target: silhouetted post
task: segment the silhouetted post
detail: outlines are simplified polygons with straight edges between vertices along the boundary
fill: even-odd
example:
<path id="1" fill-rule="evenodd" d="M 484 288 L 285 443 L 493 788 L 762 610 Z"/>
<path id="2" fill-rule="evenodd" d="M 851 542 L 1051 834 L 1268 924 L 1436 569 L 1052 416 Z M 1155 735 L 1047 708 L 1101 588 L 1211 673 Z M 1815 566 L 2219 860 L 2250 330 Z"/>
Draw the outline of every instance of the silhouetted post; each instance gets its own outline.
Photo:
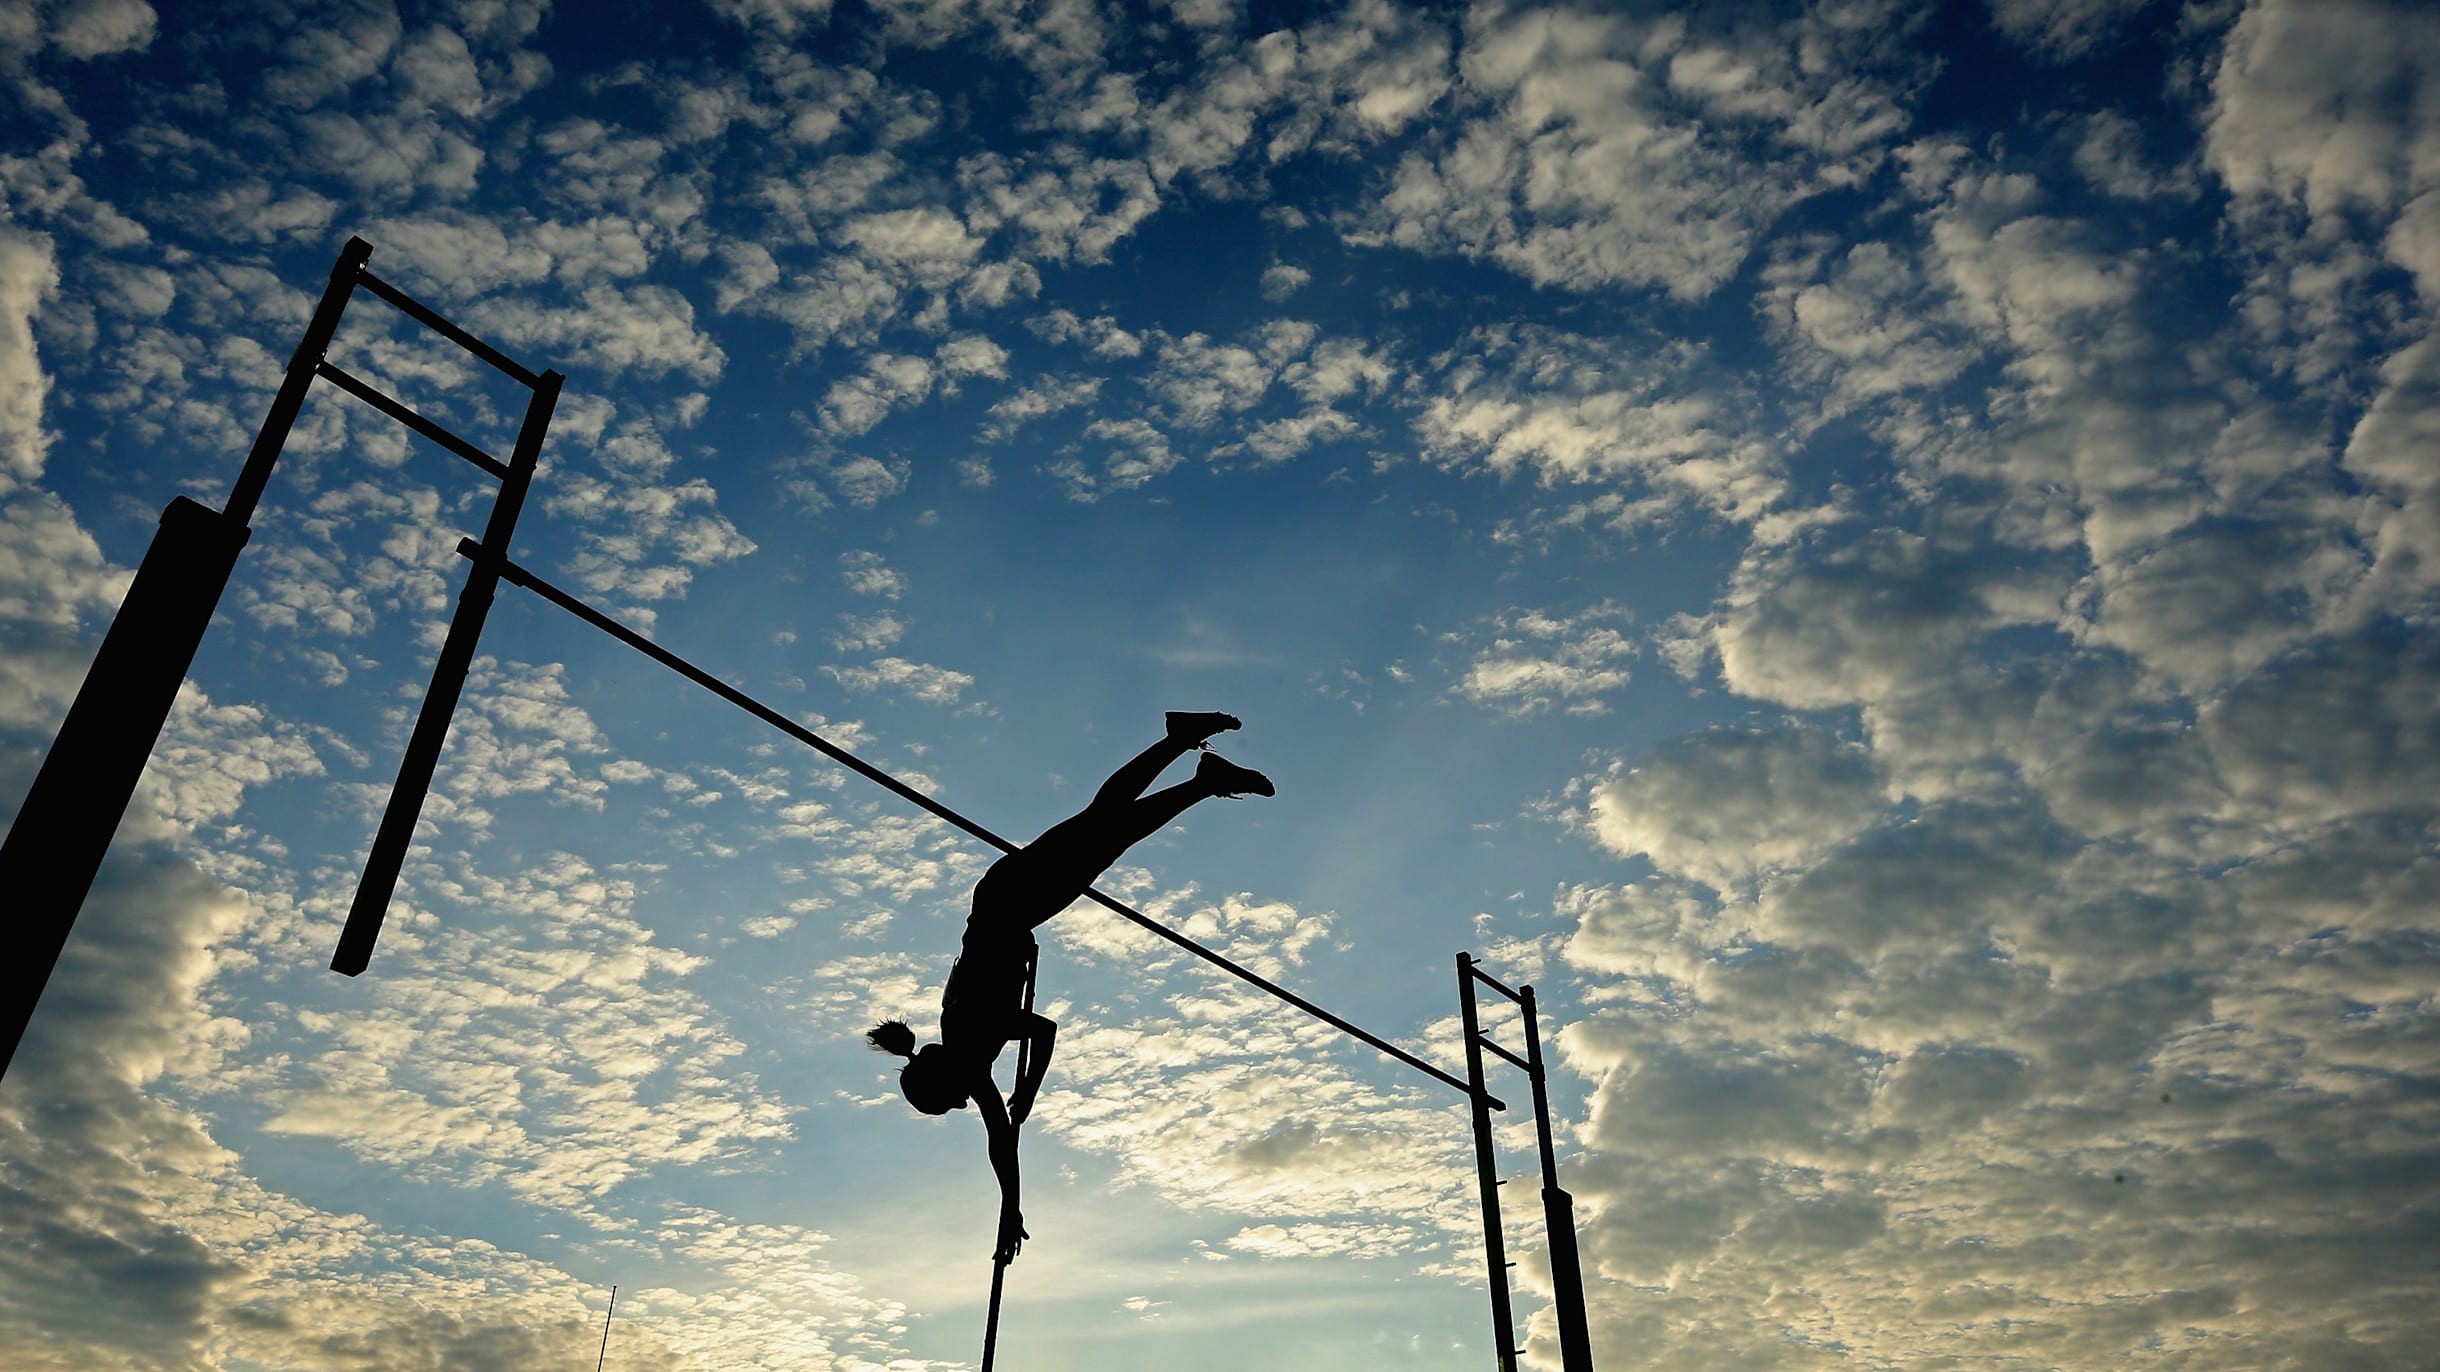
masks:
<path id="1" fill-rule="evenodd" d="M 510 542 L 564 378 L 552 369 L 535 378 L 532 397 L 502 486 L 454 613 L 332 962 L 331 969 L 354 977 L 365 969 L 384 920 L 487 616 L 508 558 Z"/>
<path id="2" fill-rule="evenodd" d="M 0 979 L 7 1000 L 0 1006 L 1 1074 L 13 1057 L 124 814 L 250 530 L 248 524 L 372 246 L 351 237 L 334 267 L 325 291 L 296 351 L 223 513 L 181 496 L 172 502 L 0 851 L 0 897 L 8 913 L 1 922 L 11 953 Z"/>
<path id="3" fill-rule="evenodd" d="M 1572 1196 L 1558 1185 L 1535 994 L 1530 984 L 1519 987 L 1520 1003 L 1528 1035 L 1529 1074 L 1533 1088 L 1555 1311 L 1558 1320 L 1564 1372 L 1594 1372 L 1572 1208 Z"/>
<path id="4" fill-rule="evenodd" d="M 240 525 L 248 524 L 326 354 L 343 312 L 373 250 L 371 244 L 359 237 L 350 237 L 338 257 L 314 315 L 292 356 L 281 384 L 226 505 L 225 513 Z"/>
<path id="5" fill-rule="evenodd" d="M 1516 1372 L 1517 1353 L 1497 1188 L 1501 1185 L 1497 1172 L 1473 983 L 1477 975 L 1470 954 L 1457 954 L 1458 974 L 1470 1093 L 1469 1102 L 1483 1204 L 1487 1265 L 1499 1372 Z"/>
<path id="6" fill-rule="evenodd" d="M 1 1028 L 10 1060 L 36 1007 L 148 760 L 249 530 L 201 504 L 183 497 L 173 500 L 0 852 L 0 896 L 7 908 L 7 1003 Z"/>

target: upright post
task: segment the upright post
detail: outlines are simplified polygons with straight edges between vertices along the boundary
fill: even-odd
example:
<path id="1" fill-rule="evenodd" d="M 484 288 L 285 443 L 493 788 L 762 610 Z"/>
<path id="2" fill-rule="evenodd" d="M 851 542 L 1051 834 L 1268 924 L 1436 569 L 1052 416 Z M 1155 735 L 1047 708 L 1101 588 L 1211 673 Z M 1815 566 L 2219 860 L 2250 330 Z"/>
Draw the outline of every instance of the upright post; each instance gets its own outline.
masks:
<path id="1" fill-rule="evenodd" d="M 1570 1194 L 1558 1185 L 1535 994 L 1530 984 L 1519 987 L 1519 999 L 1527 1031 L 1528 1071 L 1533 1090 L 1555 1311 L 1558 1320 L 1564 1372 L 1594 1372 Z"/>
<path id="2" fill-rule="evenodd" d="M 445 639 L 330 967 L 352 977 L 364 971 L 379 934 L 489 610 L 508 559 L 515 524 L 525 500 L 564 377 L 554 369 L 537 377 L 512 458 Z"/>
<path id="3" fill-rule="evenodd" d="M 1497 1189 L 1499 1185 L 1474 991 L 1474 964 L 1469 953 L 1456 955 L 1469 1083 L 1469 1101 L 1483 1207 L 1488 1275 L 1499 1372 L 1516 1372 L 1517 1352 Z"/>
<path id="4" fill-rule="evenodd" d="M 243 525 L 182 496 L 169 505 L 138 572 L 0 850 L 0 907 L 11 956 L 5 959 L 6 1006 L 0 1009 L 0 1035 L 5 1037 L 4 1072 L 35 1010 L 148 761 L 240 550 L 250 534 Z"/>
<path id="5" fill-rule="evenodd" d="M 351 237 L 338 256 L 318 307 L 289 362 L 286 373 L 226 505 L 225 513 L 241 525 L 249 522 L 320 365 L 325 359 L 342 313 L 373 251 L 371 244 L 359 237 Z"/>
<path id="6" fill-rule="evenodd" d="M 0 976 L 0 1074 L 6 1073 L 138 783 L 250 530 L 247 526 L 372 247 L 355 237 L 343 249 L 223 512 L 182 497 L 171 502 L 104 641 L 0 849 L 0 891 L 7 894 L 1 925 L 12 954 Z"/>

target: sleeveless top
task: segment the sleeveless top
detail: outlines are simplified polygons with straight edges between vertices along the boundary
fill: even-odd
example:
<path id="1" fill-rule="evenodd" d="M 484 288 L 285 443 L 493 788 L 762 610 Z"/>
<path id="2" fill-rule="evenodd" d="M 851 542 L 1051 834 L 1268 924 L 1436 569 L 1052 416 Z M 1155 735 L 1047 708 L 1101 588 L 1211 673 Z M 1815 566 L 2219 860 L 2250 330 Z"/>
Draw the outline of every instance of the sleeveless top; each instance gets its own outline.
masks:
<path id="1" fill-rule="evenodd" d="M 1029 932 L 1019 930 L 1012 936 L 997 930 L 985 934 L 970 923 L 942 995 L 941 1041 L 968 1051 L 985 1050 L 994 1057 L 1011 1037 L 1012 1022 L 1024 1009 L 1026 975 L 1039 947 Z"/>

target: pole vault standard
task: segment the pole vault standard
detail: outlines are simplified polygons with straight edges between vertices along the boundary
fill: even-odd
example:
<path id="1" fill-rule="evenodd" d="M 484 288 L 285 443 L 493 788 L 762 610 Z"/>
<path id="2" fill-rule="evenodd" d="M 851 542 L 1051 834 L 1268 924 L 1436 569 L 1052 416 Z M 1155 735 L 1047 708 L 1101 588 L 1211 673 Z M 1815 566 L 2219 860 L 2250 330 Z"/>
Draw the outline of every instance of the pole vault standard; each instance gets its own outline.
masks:
<path id="1" fill-rule="evenodd" d="M 373 245 L 352 236 L 342 250 L 227 501 L 220 511 L 182 496 L 173 501 L 0 849 L 0 891 L 8 894 L 0 924 L 12 956 L 0 960 L 0 1072 L 5 1072 L 53 972 L 251 529 L 249 524 L 314 380 L 325 379 L 503 482 L 485 538 L 503 556 L 563 379 L 557 371 L 532 372 L 366 270 Z M 341 317 L 358 286 L 533 390 L 512 462 L 506 464 L 326 360 Z M 480 564 L 466 591 L 488 603 L 491 582 Z M 463 666 L 455 682 L 433 681 L 454 704 Z"/>
<path id="2" fill-rule="evenodd" d="M 1481 969 L 1470 954 L 1460 952 L 1457 962 L 1469 1080 L 1469 1101 L 1483 1205 L 1488 1275 L 1500 1372 L 1515 1372 L 1514 1323 L 1507 1272 L 1515 1264 L 1505 1259 L 1498 1188 L 1506 1184 L 1498 1175 L 1485 1080 L 1485 1051 L 1528 1073 L 1533 1095 L 1555 1313 L 1559 1327 L 1563 1372 L 1594 1372 L 1570 1194 L 1558 1186 L 1535 993 L 1531 985 L 1513 989 Z M 1479 983 L 1518 1005 L 1528 1049 L 1523 1058 L 1489 1038 L 1480 1028 L 1475 988 Z"/>

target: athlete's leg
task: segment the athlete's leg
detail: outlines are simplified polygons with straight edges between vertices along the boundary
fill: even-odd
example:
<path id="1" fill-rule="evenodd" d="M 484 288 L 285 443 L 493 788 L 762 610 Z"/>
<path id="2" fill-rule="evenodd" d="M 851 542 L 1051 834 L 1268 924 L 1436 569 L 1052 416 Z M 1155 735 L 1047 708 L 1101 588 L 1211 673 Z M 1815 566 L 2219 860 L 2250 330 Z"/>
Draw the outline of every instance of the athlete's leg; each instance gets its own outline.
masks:
<path id="1" fill-rule="evenodd" d="M 1094 806 L 1058 825 L 1024 849 L 1026 875 L 1038 882 L 1035 898 L 1026 902 L 1028 928 L 1046 921 L 1084 893 L 1128 848 L 1162 829 L 1198 802 L 1217 797 L 1275 793 L 1271 783 L 1261 774 L 1206 753 L 1193 778 L 1128 802 Z"/>
<path id="2" fill-rule="evenodd" d="M 1236 717 L 1217 712 L 1170 712 L 1166 717 L 1167 730 L 1163 739 L 1148 747 L 1112 774 L 1098 790 L 1090 807 L 1096 809 L 1132 801 L 1144 794 L 1162 771 L 1187 752 L 1201 748 L 1213 734 L 1241 727 Z"/>
<path id="3" fill-rule="evenodd" d="M 1238 726 L 1235 718 L 1223 714 L 1172 714 L 1168 735 L 1123 765 L 1100 789 L 1090 806 L 1056 825 L 1022 849 L 997 861 L 977 886 L 973 919 L 1032 928 L 1055 916 L 1086 891 L 1129 847 L 1163 828 L 1197 802 L 1211 797 L 1274 793 L 1267 778 L 1206 753 L 1193 778 L 1149 795 L 1141 794 L 1171 762 L 1202 745 L 1210 734 Z"/>

